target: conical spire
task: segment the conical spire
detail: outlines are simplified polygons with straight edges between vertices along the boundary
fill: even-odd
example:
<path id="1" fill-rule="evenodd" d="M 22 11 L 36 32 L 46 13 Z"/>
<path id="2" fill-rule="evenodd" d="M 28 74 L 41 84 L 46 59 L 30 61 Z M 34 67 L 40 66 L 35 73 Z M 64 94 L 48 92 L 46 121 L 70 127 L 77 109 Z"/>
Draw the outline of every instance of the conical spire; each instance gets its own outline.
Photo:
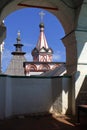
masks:
<path id="1" fill-rule="evenodd" d="M 48 45 L 44 32 L 44 23 L 40 23 L 39 28 L 40 26 L 40 34 L 36 47 L 39 52 L 42 48 L 48 49 L 49 48 Z"/>
<path id="2" fill-rule="evenodd" d="M 38 51 L 43 48 L 48 49 L 48 45 L 44 32 L 44 26 L 43 17 L 45 14 L 42 10 L 39 14 L 41 18 L 41 21 L 39 25 L 40 29 L 40 34 L 36 47 L 38 50 Z"/>

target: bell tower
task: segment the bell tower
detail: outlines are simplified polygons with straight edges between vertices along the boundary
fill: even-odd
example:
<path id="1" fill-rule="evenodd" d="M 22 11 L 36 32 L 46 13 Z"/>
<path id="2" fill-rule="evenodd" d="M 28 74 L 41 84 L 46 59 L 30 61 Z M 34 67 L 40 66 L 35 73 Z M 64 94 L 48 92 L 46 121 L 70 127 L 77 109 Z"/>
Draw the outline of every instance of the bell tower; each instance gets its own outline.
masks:
<path id="1" fill-rule="evenodd" d="M 40 31 L 40 35 L 37 43 L 36 46 L 32 51 L 33 61 L 36 62 L 52 62 L 52 58 L 53 50 L 50 48 L 49 47 L 44 33 L 44 29 L 43 16 L 46 15 L 42 12 L 40 12 L 41 20 L 40 25 L 39 23 Z"/>
<path id="2" fill-rule="evenodd" d="M 16 39 L 18 41 L 16 42 L 18 43 L 14 44 L 15 48 L 15 51 L 10 54 L 14 55 L 25 55 L 27 53 L 23 52 L 22 51 L 23 44 L 21 44 L 20 31 L 18 31 L 17 35 L 18 35 Z"/>
<path id="3" fill-rule="evenodd" d="M 23 44 L 21 42 L 20 33 L 18 30 L 16 41 L 18 41 L 14 44 L 15 48 L 15 52 L 14 50 L 11 54 L 13 55 L 11 60 L 9 64 L 5 73 L 6 74 L 11 75 L 24 76 L 25 74 L 24 73 L 23 62 L 27 61 L 26 60 L 25 56 L 24 56 L 26 53 L 22 51 Z"/>

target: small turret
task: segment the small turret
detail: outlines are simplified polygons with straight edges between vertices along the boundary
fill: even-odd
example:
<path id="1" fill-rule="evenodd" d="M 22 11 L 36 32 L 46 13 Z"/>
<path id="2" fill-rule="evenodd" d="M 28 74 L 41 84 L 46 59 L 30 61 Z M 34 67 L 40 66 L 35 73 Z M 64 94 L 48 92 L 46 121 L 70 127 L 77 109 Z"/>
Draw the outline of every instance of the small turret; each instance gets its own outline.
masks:
<path id="1" fill-rule="evenodd" d="M 23 76 L 25 75 L 24 72 L 23 64 L 26 60 L 25 56 L 23 56 L 27 53 L 23 52 L 22 51 L 23 44 L 21 44 L 20 32 L 17 33 L 17 39 L 16 37 L 17 42 L 18 43 L 14 44 L 15 48 L 15 51 L 11 53 L 13 55 L 11 60 L 9 64 L 5 73 L 6 74 L 13 75 L 15 75 L 20 76 L 18 75 Z"/>
<path id="2" fill-rule="evenodd" d="M 16 41 L 17 39 L 17 43 L 13 45 L 15 46 L 15 52 L 10 53 L 13 55 L 25 55 L 27 53 L 23 52 L 22 53 L 22 48 L 23 44 L 21 44 L 20 31 L 18 31 Z"/>
<path id="3" fill-rule="evenodd" d="M 31 55 L 32 53 L 33 59 L 33 61 L 42 62 L 52 62 L 52 58 L 53 50 L 50 48 L 49 48 L 44 32 L 44 26 L 45 28 L 43 21 L 43 17 L 44 13 L 42 12 L 40 13 L 41 17 L 41 23 L 39 24 L 40 30 L 40 35 L 37 43 L 35 48 L 33 49 Z"/>

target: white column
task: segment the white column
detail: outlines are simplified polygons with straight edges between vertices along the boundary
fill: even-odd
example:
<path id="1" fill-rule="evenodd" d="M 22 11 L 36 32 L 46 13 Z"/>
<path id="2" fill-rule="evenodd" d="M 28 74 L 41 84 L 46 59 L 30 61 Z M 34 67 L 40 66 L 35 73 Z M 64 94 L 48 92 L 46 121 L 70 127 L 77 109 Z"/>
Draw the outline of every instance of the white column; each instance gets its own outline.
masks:
<path id="1" fill-rule="evenodd" d="M 74 79 L 73 81 L 74 77 L 72 76 L 66 76 L 62 78 L 62 114 L 71 114 L 75 115 L 75 96 L 74 91 L 75 93 L 74 88 Z"/>
<path id="2" fill-rule="evenodd" d="M 2 72 L 2 55 L 4 47 L 4 43 L 3 41 L 1 45 L 0 43 L 0 75 Z"/>
<path id="3" fill-rule="evenodd" d="M 0 53 L 0 75 L 2 73 L 1 66 L 1 50 Z"/>
<path id="4" fill-rule="evenodd" d="M 78 25 L 75 33 L 76 34 L 77 46 L 77 59 L 78 57 L 77 62 L 77 71 L 76 76 L 75 89 L 75 94 L 76 92 L 75 97 L 76 99 L 78 95 L 84 80 L 85 76 L 86 74 L 87 76 L 87 0 L 84 0 L 81 10 L 78 21 Z"/>
<path id="5" fill-rule="evenodd" d="M 77 98 L 78 95 L 84 80 L 85 76 L 86 74 L 87 76 L 87 32 L 83 31 L 76 31 L 77 45 L 77 56 L 78 54 L 77 66 L 76 81 L 75 85 L 76 87 L 75 86 L 76 92 L 74 93 L 76 93 L 75 97 Z"/>
<path id="6" fill-rule="evenodd" d="M 5 21 L 1 22 L 0 29 L 0 73 L 2 73 L 1 68 L 1 61 L 2 57 L 1 59 L 2 51 L 2 43 L 6 37 L 6 27 L 4 26 L 4 22 Z"/>

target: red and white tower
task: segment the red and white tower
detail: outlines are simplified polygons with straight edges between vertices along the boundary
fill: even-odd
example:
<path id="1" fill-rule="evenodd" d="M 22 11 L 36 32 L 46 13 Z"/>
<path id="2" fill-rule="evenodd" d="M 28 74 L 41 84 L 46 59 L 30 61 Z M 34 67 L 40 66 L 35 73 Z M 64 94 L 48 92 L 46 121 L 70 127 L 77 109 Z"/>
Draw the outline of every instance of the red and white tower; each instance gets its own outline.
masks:
<path id="1" fill-rule="evenodd" d="M 36 46 L 32 51 L 33 61 L 36 62 L 52 62 L 52 58 L 53 50 L 50 48 L 49 48 L 44 32 L 44 22 L 43 24 L 42 20 L 44 13 L 42 12 L 40 13 L 41 17 L 41 22 L 39 26 L 40 28 L 40 35 L 37 43 Z"/>
<path id="2" fill-rule="evenodd" d="M 38 41 L 35 48 L 33 49 L 31 53 L 33 57 L 33 61 L 31 62 L 24 62 L 24 66 L 23 64 L 24 67 L 25 75 L 29 76 L 32 75 L 39 75 L 50 70 L 52 70 L 59 66 L 60 65 L 54 62 L 52 62 L 53 54 L 53 50 L 50 48 L 49 48 L 45 35 L 44 30 L 44 26 L 43 19 L 44 13 L 42 12 L 40 13 L 41 17 L 41 21 L 39 25 L 40 29 L 40 33 Z"/>

